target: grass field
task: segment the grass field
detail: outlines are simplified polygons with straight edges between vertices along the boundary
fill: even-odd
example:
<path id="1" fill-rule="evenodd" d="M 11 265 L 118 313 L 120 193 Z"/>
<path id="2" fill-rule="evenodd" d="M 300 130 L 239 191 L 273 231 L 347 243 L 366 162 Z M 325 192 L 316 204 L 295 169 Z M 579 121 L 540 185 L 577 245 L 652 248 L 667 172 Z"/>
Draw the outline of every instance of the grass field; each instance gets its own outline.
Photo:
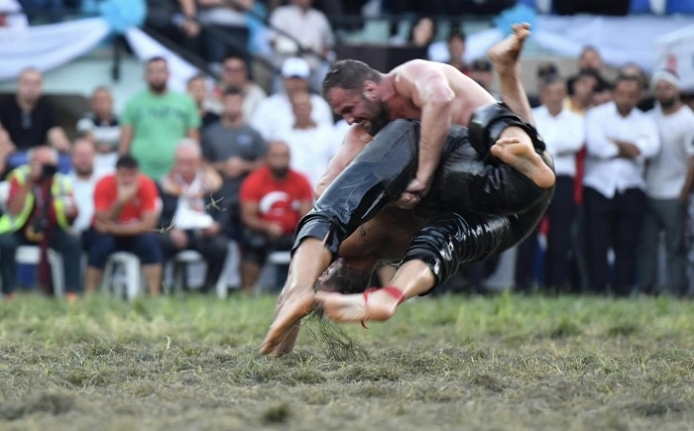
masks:
<path id="1" fill-rule="evenodd" d="M 257 352 L 272 314 L 274 298 L 218 300 L 211 298 L 145 300 L 129 304 L 102 297 L 72 304 L 28 296 L 0 305 L 0 430 L 226 430 L 230 429 L 397 430 L 448 429 L 675 430 L 694 429 L 694 303 L 665 299 L 612 300 L 589 298 L 500 297 L 483 299 L 442 297 L 405 303 L 394 320 L 362 330 L 358 325 L 341 326 L 363 350 L 350 358 L 305 332 L 300 338 L 296 352 L 280 360 L 260 357 Z M 315 321 L 305 324 L 315 332 L 320 325 Z"/>

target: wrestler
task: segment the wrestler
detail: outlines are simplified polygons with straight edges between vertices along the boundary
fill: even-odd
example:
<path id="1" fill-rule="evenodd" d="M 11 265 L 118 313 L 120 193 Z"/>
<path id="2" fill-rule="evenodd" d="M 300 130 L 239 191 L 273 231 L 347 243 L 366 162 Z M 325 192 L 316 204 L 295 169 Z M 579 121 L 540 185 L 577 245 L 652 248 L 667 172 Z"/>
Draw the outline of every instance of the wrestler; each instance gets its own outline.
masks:
<path id="1" fill-rule="evenodd" d="M 317 295 L 330 317 L 340 320 L 386 320 L 403 299 L 426 292 L 449 276 L 460 261 L 475 261 L 513 245 L 533 228 L 546 208 L 553 189 L 554 176 L 542 143 L 532 128 L 511 112 L 484 97 L 484 90 L 458 72 L 453 73 L 444 65 L 418 61 L 407 63 L 385 76 L 355 62 L 340 76 L 340 63 L 326 77 L 325 94 L 333 108 L 350 122 L 360 124 L 350 130 L 341 154 L 328 174 L 340 170 L 339 163 L 359 155 L 326 190 L 298 229 L 293 262 L 274 322 L 261 352 L 281 354 L 293 345 L 298 322 L 314 305 L 313 285 L 342 250 L 343 241 L 406 191 L 400 203 L 409 208 L 426 196 L 418 228 L 410 231 L 411 240 L 391 287 L 374 292 L 370 303 L 368 293 L 359 298 Z M 490 58 L 517 78 L 515 64 L 523 41 L 528 34 L 527 27 L 515 27 L 516 34 L 490 51 Z M 502 75 L 502 90 L 507 87 L 504 100 L 531 119 L 525 95 L 520 84 Z M 464 123 L 472 119 L 470 140 L 464 127 L 449 128 L 451 123 Z M 382 130 L 369 145 L 365 132 L 374 134 Z M 396 118 L 421 118 L 421 123 L 401 120 Z M 426 199 L 435 212 L 426 215 Z M 432 183 L 439 185 L 429 193 Z"/>

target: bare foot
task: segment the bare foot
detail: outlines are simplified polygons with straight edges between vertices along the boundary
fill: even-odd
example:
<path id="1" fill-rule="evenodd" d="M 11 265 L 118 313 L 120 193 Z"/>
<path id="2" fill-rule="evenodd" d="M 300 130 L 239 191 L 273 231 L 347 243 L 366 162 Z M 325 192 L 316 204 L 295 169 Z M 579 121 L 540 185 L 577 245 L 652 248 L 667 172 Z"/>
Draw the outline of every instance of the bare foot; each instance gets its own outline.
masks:
<path id="1" fill-rule="evenodd" d="M 500 75 L 504 75 L 510 72 L 516 65 L 525 40 L 530 36 L 530 24 L 526 23 L 512 25 L 513 33 L 507 37 L 507 38 L 491 47 L 488 53 L 489 60 Z"/>
<path id="2" fill-rule="evenodd" d="M 546 165 L 529 140 L 523 139 L 516 137 L 502 137 L 491 148 L 491 154 L 528 177 L 539 187 L 544 188 L 549 188 L 555 183 L 555 176 L 551 168 Z"/>
<path id="3" fill-rule="evenodd" d="M 331 292 L 317 292 L 316 297 L 317 306 L 323 309 L 325 316 L 334 321 L 344 322 L 384 321 L 391 318 L 394 314 L 400 299 L 395 297 L 390 293 L 382 289 L 378 289 L 370 294 L 351 294 L 347 295 Z"/>
<path id="4" fill-rule="evenodd" d="M 298 334 L 298 328 L 300 320 L 305 317 L 313 310 L 314 302 L 314 293 L 312 287 L 311 289 L 297 290 L 287 294 L 279 299 L 278 307 L 274 321 L 270 328 L 261 348 L 261 354 L 266 355 L 272 354 L 278 356 L 288 353 L 292 350 L 295 341 Z"/>

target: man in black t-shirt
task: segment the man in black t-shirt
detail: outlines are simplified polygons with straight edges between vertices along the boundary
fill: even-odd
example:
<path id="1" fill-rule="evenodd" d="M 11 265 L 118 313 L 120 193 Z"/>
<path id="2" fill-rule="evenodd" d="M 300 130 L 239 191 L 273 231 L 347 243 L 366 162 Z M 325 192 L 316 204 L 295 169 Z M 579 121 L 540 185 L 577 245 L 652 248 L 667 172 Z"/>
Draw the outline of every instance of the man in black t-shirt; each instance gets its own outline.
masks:
<path id="1" fill-rule="evenodd" d="M 29 68 L 22 71 L 17 82 L 17 91 L 15 97 L 5 100 L 0 107 L 0 124 L 8 132 L 11 143 L 16 147 L 16 151 L 25 151 L 41 145 L 50 145 L 62 152 L 69 151 L 70 143 L 63 129 L 58 126 L 54 111 L 42 98 L 42 75 L 38 70 Z"/>

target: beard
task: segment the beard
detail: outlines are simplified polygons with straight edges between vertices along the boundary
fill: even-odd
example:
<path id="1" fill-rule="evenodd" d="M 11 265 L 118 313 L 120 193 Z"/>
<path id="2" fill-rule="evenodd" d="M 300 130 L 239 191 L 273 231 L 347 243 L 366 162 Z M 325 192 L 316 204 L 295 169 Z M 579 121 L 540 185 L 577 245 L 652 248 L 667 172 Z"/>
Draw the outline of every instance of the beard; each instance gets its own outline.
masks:
<path id="1" fill-rule="evenodd" d="M 379 109 L 376 113 L 368 122 L 368 126 L 364 128 L 367 133 L 372 136 L 376 135 L 382 129 L 390 122 L 389 113 L 387 106 L 383 103 L 379 103 Z"/>
<path id="2" fill-rule="evenodd" d="M 166 82 L 162 83 L 149 83 L 149 87 L 150 91 L 156 94 L 160 94 L 164 93 L 167 87 Z"/>
<path id="3" fill-rule="evenodd" d="M 670 99 L 660 100 L 658 101 L 661 106 L 661 108 L 666 110 L 671 108 L 675 105 L 676 101 L 675 97 Z"/>
<path id="4" fill-rule="evenodd" d="M 74 168 L 75 172 L 78 176 L 85 177 L 90 177 L 93 173 L 93 168 L 91 167 L 82 168 L 75 166 Z"/>
<path id="5" fill-rule="evenodd" d="M 270 167 L 271 172 L 274 177 L 280 179 L 284 178 L 288 175 L 289 167 L 287 166 L 285 167 Z"/>

